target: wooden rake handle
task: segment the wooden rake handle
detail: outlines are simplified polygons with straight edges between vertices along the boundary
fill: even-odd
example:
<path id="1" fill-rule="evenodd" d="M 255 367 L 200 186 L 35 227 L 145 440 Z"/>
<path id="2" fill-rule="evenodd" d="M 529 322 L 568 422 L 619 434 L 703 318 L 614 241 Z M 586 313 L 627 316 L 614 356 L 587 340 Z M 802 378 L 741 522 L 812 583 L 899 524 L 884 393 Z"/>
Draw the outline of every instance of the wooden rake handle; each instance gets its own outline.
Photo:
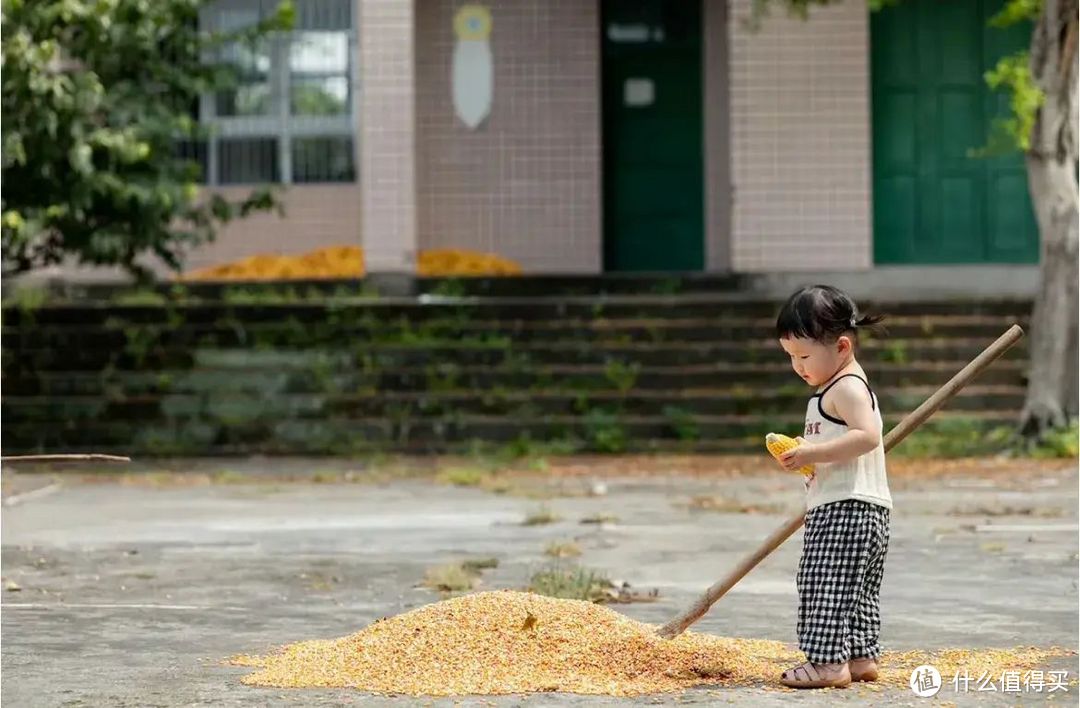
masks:
<path id="1" fill-rule="evenodd" d="M 1023 328 L 1013 325 L 1002 335 L 915 410 L 907 416 L 884 437 L 883 444 L 885 452 L 889 451 L 923 423 L 962 388 L 1024 336 Z M 758 549 L 746 557 L 725 577 L 710 587 L 690 608 L 658 630 L 659 636 L 670 639 L 681 633 L 701 617 L 738 582 L 804 524 L 805 511 L 789 520 L 769 536 Z"/>
<path id="2" fill-rule="evenodd" d="M 129 457 L 101 454 L 46 454 L 42 455 L 8 456 L 0 457 L 0 462 L 31 462 L 35 463 L 42 462 L 121 462 L 126 463 L 131 461 Z"/>

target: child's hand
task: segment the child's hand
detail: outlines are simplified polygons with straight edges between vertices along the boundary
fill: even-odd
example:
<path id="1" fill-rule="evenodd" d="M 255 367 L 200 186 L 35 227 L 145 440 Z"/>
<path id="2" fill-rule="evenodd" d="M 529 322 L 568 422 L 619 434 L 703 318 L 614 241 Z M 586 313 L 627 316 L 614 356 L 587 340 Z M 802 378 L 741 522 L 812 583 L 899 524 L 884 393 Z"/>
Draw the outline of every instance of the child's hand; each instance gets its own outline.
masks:
<path id="1" fill-rule="evenodd" d="M 815 455 L 815 450 L 817 446 L 804 440 L 800 437 L 795 439 L 801 442 L 799 446 L 780 455 L 779 462 L 784 469 L 788 471 L 795 471 L 804 466 L 813 464 L 817 461 Z"/>

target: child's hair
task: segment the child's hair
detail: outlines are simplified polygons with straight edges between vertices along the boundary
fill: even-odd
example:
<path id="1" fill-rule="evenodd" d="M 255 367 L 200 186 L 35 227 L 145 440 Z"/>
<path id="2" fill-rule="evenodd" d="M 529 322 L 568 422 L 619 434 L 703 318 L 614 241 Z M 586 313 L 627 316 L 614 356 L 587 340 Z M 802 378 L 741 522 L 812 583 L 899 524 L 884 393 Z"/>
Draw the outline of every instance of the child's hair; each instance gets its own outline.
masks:
<path id="1" fill-rule="evenodd" d="M 855 303 L 850 296 L 835 287 L 824 285 L 816 285 L 803 288 L 792 294 L 779 312 L 776 323 L 777 338 L 807 338 L 819 342 L 831 342 L 847 332 L 857 332 L 861 329 L 881 330 L 880 322 L 885 318 L 879 315 L 861 315 Z"/>

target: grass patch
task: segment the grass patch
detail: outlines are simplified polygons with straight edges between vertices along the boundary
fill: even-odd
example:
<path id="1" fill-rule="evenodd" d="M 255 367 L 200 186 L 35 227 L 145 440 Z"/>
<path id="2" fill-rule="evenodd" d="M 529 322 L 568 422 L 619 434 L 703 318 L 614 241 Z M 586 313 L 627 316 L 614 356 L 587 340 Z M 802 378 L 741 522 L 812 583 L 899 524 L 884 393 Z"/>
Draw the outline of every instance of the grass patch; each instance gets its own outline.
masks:
<path id="1" fill-rule="evenodd" d="M 608 596 L 606 591 L 612 584 L 602 573 L 585 568 L 573 563 L 566 563 L 555 561 L 540 569 L 531 576 L 528 587 L 528 591 L 554 598 L 585 600 L 591 602 L 603 602 Z"/>
<path id="2" fill-rule="evenodd" d="M 480 570 L 496 568 L 499 564 L 498 558 L 493 557 L 466 559 L 461 564 L 464 569 L 470 572 L 479 574 Z"/>
<path id="3" fill-rule="evenodd" d="M 524 526 L 533 526 L 549 524 L 561 520 L 561 517 L 556 514 L 547 506 L 543 506 L 529 513 L 521 523 Z"/>
<path id="4" fill-rule="evenodd" d="M 557 558 L 563 558 L 576 557 L 580 556 L 582 552 L 579 545 L 572 541 L 566 541 L 562 542 L 553 542 L 548 544 L 544 551 L 545 555 Z"/>
<path id="5" fill-rule="evenodd" d="M 476 584 L 479 578 L 479 573 L 466 569 L 462 563 L 457 562 L 434 567 L 427 570 L 424 578 L 423 585 L 429 588 L 443 593 L 464 592 L 471 590 Z"/>
<path id="6" fill-rule="evenodd" d="M 990 455 L 1009 451 L 1013 444 L 1013 428 L 1006 426 L 989 428 L 976 419 L 957 417 L 929 421 L 898 445 L 891 455 L 897 457 L 922 458 L 951 458 Z"/>
<path id="7" fill-rule="evenodd" d="M 1018 437 L 1015 427 L 1006 425 L 990 427 L 975 419 L 954 417 L 929 421 L 900 444 L 891 455 L 895 457 L 922 458 L 950 458 L 987 456 L 1001 454 L 1038 459 L 1075 459 L 1080 453 L 1080 441 L 1077 423 L 1045 433 L 1042 437 L 1032 441 Z"/>
<path id="8" fill-rule="evenodd" d="M 477 487 L 482 485 L 490 476 L 490 472 L 484 469 L 477 467 L 451 467 L 439 472 L 435 479 L 440 483 L 466 487 Z"/>
<path id="9" fill-rule="evenodd" d="M 469 591 L 479 583 L 482 570 L 498 567 L 499 561 L 494 557 L 481 557 L 454 562 L 436 566 L 427 570 L 422 585 L 444 594 Z"/>
<path id="10" fill-rule="evenodd" d="M 615 523 L 619 521 L 619 517 L 609 513 L 598 513 L 583 517 L 578 522 L 582 524 L 592 524 Z"/>
<path id="11" fill-rule="evenodd" d="M 1047 432 L 1040 438 L 1030 445 L 1027 451 L 1030 456 L 1039 459 L 1070 458 L 1077 458 L 1080 453 L 1080 433 L 1077 422 L 1075 420 L 1071 425 Z"/>

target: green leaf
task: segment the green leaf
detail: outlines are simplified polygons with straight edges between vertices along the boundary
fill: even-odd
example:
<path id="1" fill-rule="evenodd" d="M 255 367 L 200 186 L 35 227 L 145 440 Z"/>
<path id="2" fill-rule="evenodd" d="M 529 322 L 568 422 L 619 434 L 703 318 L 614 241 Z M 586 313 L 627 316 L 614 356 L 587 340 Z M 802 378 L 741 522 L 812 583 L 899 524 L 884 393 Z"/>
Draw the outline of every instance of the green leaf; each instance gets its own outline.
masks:
<path id="1" fill-rule="evenodd" d="M 1038 111 L 1046 97 L 1035 84 L 1030 71 L 1029 52 L 1023 51 L 1001 58 L 993 68 L 985 74 L 984 78 L 990 88 L 1008 93 L 1010 113 L 1008 117 L 995 119 L 987 146 L 972 153 L 977 156 L 985 156 L 1016 149 L 1027 150 L 1030 146 L 1031 134 Z"/>
<path id="2" fill-rule="evenodd" d="M 1004 7 L 996 14 L 989 19 L 988 24 L 993 27 L 1002 28 L 1028 21 L 1036 21 L 1042 9 L 1042 0 L 1008 0 Z"/>

